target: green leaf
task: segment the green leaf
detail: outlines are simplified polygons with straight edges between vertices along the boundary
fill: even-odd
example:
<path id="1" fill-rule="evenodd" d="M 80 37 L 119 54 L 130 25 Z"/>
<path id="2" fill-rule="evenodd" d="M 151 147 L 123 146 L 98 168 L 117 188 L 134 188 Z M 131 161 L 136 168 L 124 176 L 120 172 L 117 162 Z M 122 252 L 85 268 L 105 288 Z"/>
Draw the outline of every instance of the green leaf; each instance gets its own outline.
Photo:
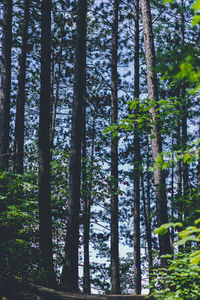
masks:
<path id="1" fill-rule="evenodd" d="M 188 159 L 189 161 L 191 157 L 189 153 L 185 153 L 187 154 L 184 154 L 183 159 L 184 163 L 188 161 Z"/>
<path id="2" fill-rule="evenodd" d="M 158 228 L 154 230 L 155 235 L 156 234 L 160 234 L 161 236 L 165 235 L 168 231 L 169 230 L 165 228 L 161 226 L 161 227 Z"/>
<path id="3" fill-rule="evenodd" d="M 192 258 L 196 256 L 200 255 L 200 250 L 196 251 L 189 256 Z"/>
<path id="4" fill-rule="evenodd" d="M 183 238 L 192 234 L 196 233 L 200 233 L 200 229 L 195 226 L 188 226 L 186 229 L 180 232 L 179 231 L 179 235 L 178 233 L 179 237 Z"/>
<path id="5" fill-rule="evenodd" d="M 173 258 L 173 255 L 171 254 L 164 254 L 166 255 L 161 255 L 161 258 Z"/>
<path id="6" fill-rule="evenodd" d="M 190 259 L 190 263 L 193 265 L 194 264 L 199 264 L 200 262 L 200 254 L 199 256 L 195 256 L 195 257 Z"/>
<path id="7" fill-rule="evenodd" d="M 200 239 L 194 236 L 188 236 L 184 238 L 183 238 L 179 241 L 174 244 L 180 246 L 182 245 L 184 245 L 189 241 L 193 241 L 200 242 Z"/>
<path id="8" fill-rule="evenodd" d="M 180 224 L 179 222 L 177 223 L 167 223 L 162 225 L 158 228 L 154 230 L 155 235 L 156 234 L 164 235 L 169 231 L 167 230 L 171 227 L 175 228 L 176 227 L 181 227 L 183 226 L 181 222 Z"/>
<path id="9" fill-rule="evenodd" d="M 196 0 L 192 6 L 192 7 L 196 13 L 200 8 L 200 0 Z"/>
<path id="10" fill-rule="evenodd" d="M 200 15 L 195 15 L 193 18 L 192 25 L 195 26 L 200 23 Z"/>
<path id="11" fill-rule="evenodd" d="M 199 224 L 200 222 L 200 218 L 199 218 L 193 222 L 195 222 L 195 224 Z"/>
<path id="12" fill-rule="evenodd" d="M 16 242 L 20 244 L 29 244 L 29 243 L 21 239 L 15 239 Z"/>
<path id="13" fill-rule="evenodd" d="M 161 167 L 162 169 L 163 170 L 170 167 L 170 163 L 166 162 L 164 163 L 163 164 Z"/>

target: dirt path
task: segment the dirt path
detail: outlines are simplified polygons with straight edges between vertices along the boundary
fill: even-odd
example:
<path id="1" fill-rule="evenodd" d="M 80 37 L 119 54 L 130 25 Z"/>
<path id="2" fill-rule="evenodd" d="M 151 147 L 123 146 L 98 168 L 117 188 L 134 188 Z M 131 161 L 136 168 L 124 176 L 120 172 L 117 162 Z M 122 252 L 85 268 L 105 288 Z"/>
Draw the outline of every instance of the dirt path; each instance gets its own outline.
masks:
<path id="1" fill-rule="evenodd" d="M 62 291 L 58 291 L 53 289 L 46 288 L 38 285 L 26 283 L 22 283 L 15 280 L 0 278 L 0 300 L 85 300 L 141 300 L 145 299 L 145 295 L 139 295 L 135 296 L 131 295 L 88 295 L 71 293 Z"/>

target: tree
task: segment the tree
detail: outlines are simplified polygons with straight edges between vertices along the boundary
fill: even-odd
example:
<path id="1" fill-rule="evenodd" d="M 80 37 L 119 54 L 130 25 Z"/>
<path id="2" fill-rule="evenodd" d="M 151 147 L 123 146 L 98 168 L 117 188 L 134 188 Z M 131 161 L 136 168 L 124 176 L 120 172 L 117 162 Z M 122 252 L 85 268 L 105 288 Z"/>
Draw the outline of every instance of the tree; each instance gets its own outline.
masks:
<path id="1" fill-rule="evenodd" d="M 140 249 L 140 180 L 141 170 L 140 163 L 141 165 L 140 150 L 140 141 L 138 129 L 136 123 L 134 127 L 134 209 L 133 207 L 134 215 L 134 246 L 134 290 L 135 294 L 141 294 L 141 270 Z M 140 77 L 139 68 L 139 0 L 135 0 L 135 12 L 134 16 L 135 28 L 135 45 L 134 54 L 135 52 L 134 61 L 134 99 L 138 102 L 134 111 L 136 118 L 139 113 L 139 98 L 140 94 L 139 85 L 139 75 Z"/>
<path id="2" fill-rule="evenodd" d="M 111 139 L 111 188 L 112 192 L 111 199 L 111 270 L 112 294 L 120 294 L 120 288 L 119 265 L 119 244 L 118 221 L 118 137 L 116 137 Z M 112 52 L 111 75 L 111 124 L 115 124 L 117 122 L 118 114 L 118 95 L 117 97 L 118 89 L 118 80 L 117 65 L 118 59 L 117 55 L 118 45 L 118 18 L 119 0 L 113 0 L 113 16 L 112 39 Z"/>
<path id="3" fill-rule="evenodd" d="M 199 101 L 200 59 L 198 43 L 199 37 L 198 17 L 199 1 L 195 1 L 194 11 L 188 9 L 193 0 L 165 1 L 143 1 L 144 40 L 138 25 L 140 25 L 138 0 L 130 1 L 88 0 L 89 10 L 86 23 L 86 1 L 73 1 L 53 0 L 50 14 L 48 1 L 43 1 L 43 12 L 41 16 L 41 1 L 30 2 L 26 66 L 21 63 L 25 61 L 23 31 L 25 27 L 24 5 L 28 0 L 13 0 L 12 57 L 12 83 L 9 127 L 10 149 L 14 148 L 14 137 L 20 141 L 24 157 L 19 157 L 20 151 L 18 146 L 15 168 L 20 161 L 22 175 L 3 167 L 0 176 L 0 277 L 14 277 L 50 285 L 56 279 L 57 283 L 69 290 L 82 290 L 87 293 L 97 290 L 102 293 L 115 293 L 114 285 L 120 288 L 121 293 L 139 293 L 145 278 L 149 276 L 153 294 L 155 287 L 160 292 L 155 294 L 166 300 L 175 294 L 191 299 L 191 294 L 198 297 L 199 265 L 199 180 L 200 176 L 199 125 Z M 166 269 L 160 268 L 159 253 L 164 254 L 169 244 L 168 229 L 174 242 L 181 238 L 167 262 Z M 160 247 L 157 239 L 152 232 L 159 222 L 164 225 L 156 231 L 167 235 L 160 238 Z M 26 79 L 26 99 L 19 103 L 20 88 L 23 92 Z M 143 42 L 145 40 L 148 82 L 147 91 L 146 69 Z M 174 222 L 182 222 L 183 231 L 176 230 Z M 16 101 L 19 126 L 14 124 Z M 87 77 L 85 76 L 86 62 L 86 26 L 87 30 Z M 189 25 L 194 13 L 196 28 Z M 42 54 L 41 49 L 41 19 L 45 17 L 42 27 Z M 51 42 L 51 88 L 50 83 L 50 38 Z M 111 280 L 111 250 L 114 263 Z M 112 139 L 103 133 L 113 131 Z M 0 9 L 9 3 L 1 1 Z M 79 12 L 76 28 L 77 4 Z M 154 32 L 154 37 L 152 32 L 151 13 Z M 184 279 L 179 274 L 187 273 Z M 4 28 L 0 27 L 0 38 Z M 168 216 L 170 223 L 164 224 Z M 72 137 L 70 146 L 70 133 L 72 129 Z M 112 168 L 111 163 L 111 143 L 112 147 Z M 40 160 L 38 165 L 38 145 Z M 38 125 L 39 121 L 39 140 L 38 144 Z M 111 228 L 111 211 L 112 215 L 112 233 Z M 52 150 L 49 156 L 49 146 Z"/>
<path id="4" fill-rule="evenodd" d="M 83 292 L 91 294 L 91 286 L 90 265 L 90 261 L 89 257 L 90 251 L 89 243 L 90 239 L 90 227 L 91 215 L 92 193 L 93 172 L 94 164 L 94 157 L 95 135 L 95 129 L 96 111 L 95 109 L 92 122 L 91 135 L 91 148 L 90 161 L 86 154 L 87 153 L 86 133 L 86 131 L 85 108 L 84 110 L 83 117 L 83 130 L 82 153 L 83 162 L 82 167 L 82 180 L 83 214 L 83 229 L 84 251 L 84 266 L 83 273 L 84 271 L 83 278 Z"/>
<path id="5" fill-rule="evenodd" d="M 142 13 L 143 27 L 144 36 L 145 52 L 147 72 L 148 97 L 151 103 L 150 113 L 151 115 L 151 140 L 152 156 L 154 163 L 158 156 L 162 151 L 162 141 L 161 134 L 159 126 L 158 108 L 158 104 L 154 105 L 154 101 L 158 101 L 158 91 L 157 78 L 155 72 L 156 63 L 155 58 L 154 39 L 153 35 L 151 13 L 150 2 L 147 0 L 141 0 Z M 157 220 L 158 226 L 168 222 L 168 215 L 167 206 L 166 191 L 165 174 L 160 166 L 154 170 L 155 197 L 156 197 Z M 170 252 L 170 241 L 169 232 L 163 236 L 159 237 L 160 254 L 162 255 Z M 163 264 L 166 261 L 162 260 Z"/>
<path id="6" fill-rule="evenodd" d="M 151 280 L 151 276 L 153 264 L 152 242 L 152 233 L 151 214 L 151 208 L 150 189 L 150 182 L 149 163 L 149 138 L 147 135 L 146 146 L 146 150 L 147 154 L 146 161 L 146 168 L 147 172 L 146 173 L 146 189 L 145 191 L 144 180 L 144 175 L 142 172 L 141 179 L 142 196 L 144 211 L 144 217 L 146 233 L 147 246 L 148 252 L 148 256 L 149 276 L 149 283 Z"/>
<path id="7" fill-rule="evenodd" d="M 182 120 L 181 124 L 182 130 L 182 143 L 183 151 L 185 151 L 187 147 L 188 134 L 187 131 L 187 123 L 188 113 L 186 91 L 186 85 L 184 82 L 181 86 L 180 90 L 180 96 L 182 104 L 181 103 L 182 113 Z M 181 10 L 180 14 L 181 24 L 181 30 L 180 34 L 181 38 L 181 44 L 183 48 L 185 44 L 185 17 L 184 13 L 185 5 L 183 0 L 181 0 Z M 188 192 L 189 182 L 189 171 L 188 164 L 184 162 L 183 163 L 183 192 L 184 196 L 187 196 Z M 185 218 L 189 216 L 189 209 L 187 205 L 186 204 L 186 208 L 184 208 L 184 216 Z"/>
<path id="8" fill-rule="evenodd" d="M 87 4 L 87 0 L 79 0 L 77 6 L 77 34 L 76 45 L 75 64 L 74 87 L 72 110 L 71 146 L 70 155 L 70 168 L 69 199 L 68 210 L 67 231 L 65 241 L 65 253 L 64 264 L 62 274 L 62 283 L 73 290 L 78 290 L 78 257 L 79 235 L 79 223 L 80 201 L 80 184 L 81 162 L 82 119 L 82 112 L 84 104 L 84 98 L 86 87 L 86 26 Z"/>
<path id="9" fill-rule="evenodd" d="M 63 27 L 62 25 L 61 32 L 61 39 L 59 52 L 58 57 L 58 70 L 57 74 L 55 92 L 55 97 L 54 94 L 54 71 L 52 73 L 52 87 L 51 106 L 51 112 L 50 131 L 50 147 L 52 150 L 54 145 L 55 127 L 57 112 L 57 108 L 59 100 L 59 93 L 61 77 L 61 68 L 63 57 L 63 48 L 65 32 Z M 52 68 L 54 68 L 54 62 L 52 62 Z"/>
<path id="10" fill-rule="evenodd" d="M 18 173 L 23 173 L 24 169 L 24 115 L 25 95 L 26 73 L 27 48 L 28 36 L 28 30 L 30 14 L 30 0 L 25 0 L 24 5 L 24 21 L 22 37 L 22 47 L 20 56 L 19 61 L 20 65 L 20 69 L 18 79 L 18 90 L 16 108 L 15 132 L 14 163 L 14 170 Z"/>
<path id="11" fill-rule="evenodd" d="M 11 58 L 12 36 L 12 8 L 13 4 L 12 0 L 3 0 L 3 21 L 2 44 L 2 52 L 1 81 L 0 105 L 0 166 L 4 169 L 2 170 L 8 169 L 9 157 L 9 138 L 10 116 L 10 104 L 11 82 Z"/>
<path id="12" fill-rule="evenodd" d="M 51 204 L 50 173 L 50 140 L 49 136 L 50 120 L 50 108 L 51 86 L 50 76 L 51 58 L 51 0 L 43 0 L 41 9 L 42 9 L 41 53 L 41 71 L 40 106 L 39 131 L 39 239 L 41 259 L 40 267 L 46 281 L 50 283 L 54 282 L 53 267 L 52 238 Z"/>

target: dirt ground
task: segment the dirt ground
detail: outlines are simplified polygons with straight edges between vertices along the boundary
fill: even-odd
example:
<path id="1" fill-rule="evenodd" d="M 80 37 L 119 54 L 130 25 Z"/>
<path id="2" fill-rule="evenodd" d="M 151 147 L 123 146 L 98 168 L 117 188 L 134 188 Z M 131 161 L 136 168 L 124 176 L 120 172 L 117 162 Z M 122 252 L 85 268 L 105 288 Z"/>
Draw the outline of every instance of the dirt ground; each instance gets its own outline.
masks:
<path id="1" fill-rule="evenodd" d="M 15 280 L 10 279 L 0 278 L 0 300 L 85 300 L 141 300 L 146 299 L 145 295 L 134 295 L 136 296 L 130 295 L 92 295 L 78 294 L 51 289 L 37 285 L 28 283 L 22 283 Z"/>

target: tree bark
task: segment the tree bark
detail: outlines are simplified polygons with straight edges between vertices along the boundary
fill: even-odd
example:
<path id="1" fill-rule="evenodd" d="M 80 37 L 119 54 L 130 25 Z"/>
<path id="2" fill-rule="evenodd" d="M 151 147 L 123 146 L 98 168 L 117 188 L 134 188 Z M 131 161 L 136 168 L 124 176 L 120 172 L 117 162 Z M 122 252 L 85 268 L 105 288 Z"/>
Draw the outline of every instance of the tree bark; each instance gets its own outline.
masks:
<path id="1" fill-rule="evenodd" d="M 147 216 L 148 226 L 147 226 L 149 231 L 148 234 L 148 239 L 149 247 L 148 245 L 149 251 L 149 266 L 150 272 L 153 266 L 153 262 L 152 241 L 152 237 L 151 232 L 152 234 L 151 227 L 152 229 L 151 220 L 151 204 L 150 187 L 150 174 L 148 170 L 149 170 L 150 164 L 149 144 L 149 137 L 147 137 Z"/>
<path id="2" fill-rule="evenodd" d="M 118 137 L 116 137 L 111 139 L 111 178 L 112 184 L 111 191 L 112 189 L 111 202 L 111 276 L 112 294 L 120 294 L 120 286 L 119 263 L 119 245 L 118 222 Z M 118 82 L 117 65 L 118 59 L 117 55 L 118 49 L 118 18 L 119 0 L 113 0 L 113 16 L 112 39 L 112 48 L 111 81 L 111 87 L 112 85 L 111 94 L 111 124 L 117 123 L 118 113 Z"/>
<path id="3" fill-rule="evenodd" d="M 181 123 L 182 129 L 182 143 L 183 151 L 186 151 L 187 145 L 188 136 L 187 131 L 187 116 L 188 114 L 187 109 L 186 90 L 186 85 L 183 83 L 181 87 L 181 95 L 182 106 L 181 104 L 182 112 L 182 125 Z M 189 185 L 189 171 L 188 164 L 184 162 L 183 163 L 183 173 L 182 171 L 183 177 L 183 195 L 187 197 Z M 184 4 L 184 0 L 181 0 L 181 15 L 180 13 L 181 21 L 181 45 L 184 46 L 185 44 L 185 27 Z M 184 216 L 185 218 L 189 216 L 189 209 L 188 205 L 185 205 L 184 212 Z"/>
<path id="4" fill-rule="evenodd" d="M 40 251 L 41 259 L 40 266 L 47 282 L 51 283 L 53 280 L 53 266 L 52 243 L 52 232 L 50 187 L 50 142 L 49 138 L 50 114 L 51 81 L 50 79 L 51 67 L 51 0 L 42 0 L 42 22 L 41 29 L 42 27 L 41 46 L 41 73 L 40 106 L 39 129 L 39 226 L 39 233 Z"/>
<path id="5" fill-rule="evenodd" d="M 55 96 L 54 98 L 53 87 L 53 78 L 52 81 L 52 94 L 51 99 L 52 103 L 51 108 L 51 114 L 50 131 L 50 149 L 53 149 L 54 144 L 55 128 L 56 119 L 57 113 L 57 107 L 59 99 L 60 77 L 61 79 L 61 67 L 63 56 L 63 48 L 64 34 L 64 30 L 62 30 L 62 37 L 59 54 L 58 65 L 57 78 L 56 83 L 56 87 Z M 51 160 L 52 158 L 52 152 L 51 154 Z M 53 70 L 52 74 L 52 76 L 54 72 Z"/>
<path id="6" fill-rule="evenodd" d="M 16 109 L 15 132 L 15 142 L 14 165 L 14 169 L 17 173 L 22 174 L 24 171 L 24 115 L 25 95 L 26 73 L 27 46 L 28 40 L 28 28 L 29 24 L 30 6 L 30 0 L 25 0 L 24 5 L 24 24 L 22 38 L 22 46 L 20 58 L 20 68 L 18 80 L 18 89 Z"/>
<path id="7" fill-rule="evenodd" d="M 174 153 L 172 153 L 172 158 L 171 175 L 171 218 L 173 222 L 174 219 L 174 162 L 173 164 L 174 158 Z M 171 240 L 173 244 L 174 241 L 174 236 L 175 236 L 174 232 L 174 228 L 172 228 L 171 231 Z M 172 150 L 174 147 L 174 138 L 172 135 Z"/>
<path id="8" fill-rule="evenodd" d="M 72 112 L 72 127 L 71 142 L 70 165 L 69 195 L 68 214 L 67 230 L 65 242 L 65 253 L 64 264 L 62 274 L 62 284 L 67 286 L 76 291 L 78 290 L 78 257 L 79 235 L 79 223 L 80 201 L 80 184 L 81 162 L 81 151 L 82 129 L 82 111 L 84 104 L 84 98 L 86 87 L 86 26 L 87 4 L 87 0 L 78 0 L 77 29 L 77 37 L 76 46 L 75 65 L 74 94 Z"/>
<path id="9" fill-rule="evenodd" d="M 3 0 L 3 19 L 2 42 L 2 50 L 1 57 L 2 55 L 1 78 L 0 102 L 0 167 L 4 170 L 8 170 L 9 160 L 9 138 L 10 116 L 10 104 L 11 82 L 11 58 L 12 36 L 12 8 L 13 4 L 12 0 Z"/>
<path id="10" fill-rule="evenodd" d="M 179 199 L 182 195 L 182 162 L 180 159 L 177 163 L 177 195 Z M 181 127 L 180 122 L 180 116 L 178 116 L 178 121 L 176 131 L 176 150 L 180 150 L 181 137 L 180 132 Z M 183 209 L 181 200 L 178 201 L 178 215 L 179 221 L 181 221 L 182 223 L 182 219 Z M 180 106 L 178 106 L 179 111 L 180 110 Z"/>
<path id="11" fill-rule="evenodd" d="M 154 42 L 151 15 L 150 0 L 141 0 L 142 13 L 143 25 L 144 38 L 145 48 L 145 53 L 147 69 L 147 77 L 148 93 L 148 97 L 151 103 L 150 113 L 151 117 L 151 137 L 152 156 L 154 163 L 158 156 L 162 151 L 162 142 L 159 125 L 159 119 L 157 113 L 157 107 L 155 107 L 154 102 L 158 100 L 158 91 L 157 78 L 155 74 L 153 69 L 156 65 L 155 56 Z M 157 221 L 158 226 L 168 222 L 167 202 L 166 195 L 166 188 L 165 177 L 164 172 L 161 167 L 157 167 L 154 171 L 155 197 L 156 199 Z M 171 252 L 169 231 L 165 236 L 159 236 L 160 255 L 166 254 Z M 161 263 L 165 264 L 165 260 L 163 258 Z"/>
<path id="12" fill-rule="evenodd" d="M 182 143 L 183 151 L 186 151 L 187 147 L 188 134 L 187 133 L 187 105 L 185 97 L 185 89 L 186 88 L 182 87 L 182 96 L 181 98 L 183 99 L 182 110 L 183 114 L 182 119 Z M 189 171 L 188 164 L 184 162 L 183 163 L 183 195 L 187 197 L 189 186 Z M 184 215 L 185 217 L 189 216 L 189 209 L 187 205 L 186 206 L 184 210 Z"/>
<path id="13" fill-rule="evenodd" d="M 95 131 L 95 122 L 96 114 L 94 113 L 92 129 L 91 153 L 90 162 L 90 171 L 88 175 L 86 173 L 86 163 L 84 164 L 83 162 L 83 168 L 84 172 L 83 177 L 83 216 L 84 238 L 84 264 L 83 285 L 83 291 L 86 293 L 90 294 L 91 292 L 90 272 L 89 255 L 89 251 L 90 229 L 90 214 L 91 210 L 92 192 L 93 170 L 94 157 L 94 153 Z M 85 163 L 86 161 L 86 139 L 85 137 L 85 141 L 83 138 L 83 159 L 85 156 Z M 84 136 L 86 137 L 86 134 Z"/>
<path id="14" fill-rule="evenodd" d="M 141 173 L 140 166 L 141 162 L 140 155 L 140 141 L 138 129 L 135 123 L 134 130 L 134 230 L 133 234 L 134 244 L 134 252 L 133 256 L 134 260 L 134 294 L 141 294 L 141 263 L 140 254 L 141 256 L 140 249 L 140 177 Z M 140 91 L 139 90 L 139 32 L 139 0 L 135 0 L 135 15 L 134 19 L 135 23 L 135 48 L 134 54 L 135 52 L 134 61 L 134 99 L 139 101 Z M 138 102 L 135 109 L 134 113 L 136 114 L 136 119 L 139 112 L 139 102 Z"/>
<path id="15" fill-rule="evenodd" d="M 143 173 L 141 176 L 142 195 L 144 211 L 144 215 L 146 231 L 147 245 L 148 251 L 148 255 L 149 275 L 149 281 L 150 283 L 152 270 L 153 264 L 152 250 L 152 246 L 151 221 L 151 210 L 150 191 L 150 175 L 148 171 L 149 167 L 149 140 L 147 136 L 147 159 L 146 157 L 147 165 L 147 169 L 146 186 L 147 184 L 146 191 L 146 198 L 145 196 L 144 177 Z"/>

